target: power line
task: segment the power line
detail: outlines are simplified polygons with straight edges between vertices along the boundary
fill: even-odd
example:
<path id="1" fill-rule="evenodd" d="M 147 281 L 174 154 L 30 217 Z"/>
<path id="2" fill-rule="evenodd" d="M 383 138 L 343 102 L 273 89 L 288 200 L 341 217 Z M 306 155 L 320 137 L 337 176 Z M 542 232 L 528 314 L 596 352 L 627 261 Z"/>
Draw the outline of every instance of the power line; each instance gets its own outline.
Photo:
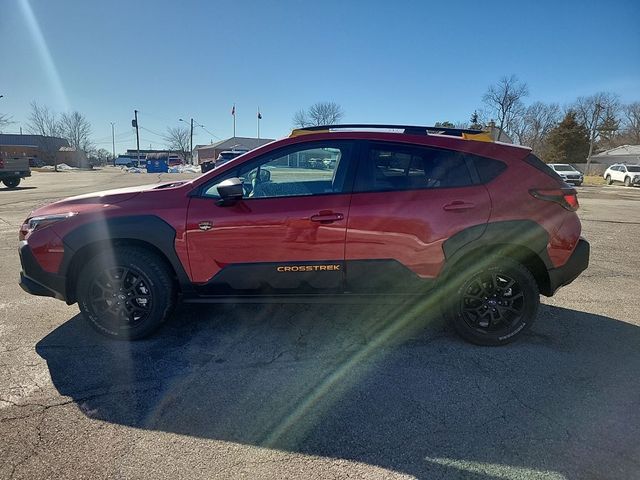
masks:
<path id="1" fill-rule="evenodd" d="M 166 135 L 161 134 L 154 131 L 145 127 L 141 126 L 139 128 L 157 136 L 158 136 L 164 139 L 165 137 L 166 139 Z"/>

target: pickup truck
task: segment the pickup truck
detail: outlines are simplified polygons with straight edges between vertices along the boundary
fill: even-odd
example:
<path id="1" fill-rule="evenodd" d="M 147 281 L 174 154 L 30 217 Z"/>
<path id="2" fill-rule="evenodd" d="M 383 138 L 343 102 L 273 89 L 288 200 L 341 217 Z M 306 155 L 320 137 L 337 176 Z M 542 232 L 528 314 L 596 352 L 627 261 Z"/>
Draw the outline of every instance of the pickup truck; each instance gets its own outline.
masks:
<path id="1" fill-rule="evenodd" d="M 22 178 L 31 176 L 31 173 L 28 158 L 12 158 L 0 157 L 0 181 L 8 188 L 16 188 L 20 183 Z"/>

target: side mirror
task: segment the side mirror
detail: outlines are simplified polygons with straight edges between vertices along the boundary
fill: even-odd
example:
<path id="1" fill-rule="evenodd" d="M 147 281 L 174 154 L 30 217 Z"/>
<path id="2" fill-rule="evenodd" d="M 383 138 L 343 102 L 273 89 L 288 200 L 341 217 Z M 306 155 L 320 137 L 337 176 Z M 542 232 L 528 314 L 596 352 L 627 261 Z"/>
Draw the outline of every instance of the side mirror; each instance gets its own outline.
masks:
<path id="1" fill-rule="evenodd" d="M 242 181 L 239 178 L 235 177 L 223 181 L 216 187 L 221 198 L 217 203 L 222 206 L 232 205 L 243 198 L 244 193 Z"/>

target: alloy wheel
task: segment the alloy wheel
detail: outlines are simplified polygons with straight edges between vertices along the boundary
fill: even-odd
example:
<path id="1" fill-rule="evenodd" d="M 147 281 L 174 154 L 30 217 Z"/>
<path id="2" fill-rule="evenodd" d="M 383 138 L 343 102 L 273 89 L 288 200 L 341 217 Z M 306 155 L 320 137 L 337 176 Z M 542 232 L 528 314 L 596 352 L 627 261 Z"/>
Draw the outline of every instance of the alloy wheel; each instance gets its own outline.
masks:
<path id="1" fill-rule="evenodd" d="M 120 267 L 115 267 L 103 271 L 94 277 L 89 289 L 90 306 L 93 311 L 103 321 L 117 328 L 123 329 L 132 328 L 146 320 L 150 313 L 152 305 L 152 295 L 147 281 L 140 272 L 132 268 Z"/>
<path id="2" fill-rule="evenodd" d="M 500 331 L 513 325 L 519 321 L 524 309 L 524 294 L 521 287 L 515 279 L 503 273 L 486 272 L 475 277 L 467 286 L 461 298 L 461 313 L 466 324 L 470 327 L 485 333 Z"/>

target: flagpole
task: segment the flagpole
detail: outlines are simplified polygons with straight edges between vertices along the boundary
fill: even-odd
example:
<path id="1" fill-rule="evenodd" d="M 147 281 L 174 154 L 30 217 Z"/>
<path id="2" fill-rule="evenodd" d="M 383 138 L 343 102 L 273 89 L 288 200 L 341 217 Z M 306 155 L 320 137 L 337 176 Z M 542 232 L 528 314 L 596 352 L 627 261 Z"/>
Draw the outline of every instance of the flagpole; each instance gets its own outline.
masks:
<path id="1" fill-rule="evenodd" d="M 258 106 L 257 113 L 257 138 L 260 139 L 260 110 Z"/>
<path id="2" fill-rule="evenodd" d="M 235 104 L 234 102 L 233 109 L 233 137 L 236 137 L 236 117 Z"/>

